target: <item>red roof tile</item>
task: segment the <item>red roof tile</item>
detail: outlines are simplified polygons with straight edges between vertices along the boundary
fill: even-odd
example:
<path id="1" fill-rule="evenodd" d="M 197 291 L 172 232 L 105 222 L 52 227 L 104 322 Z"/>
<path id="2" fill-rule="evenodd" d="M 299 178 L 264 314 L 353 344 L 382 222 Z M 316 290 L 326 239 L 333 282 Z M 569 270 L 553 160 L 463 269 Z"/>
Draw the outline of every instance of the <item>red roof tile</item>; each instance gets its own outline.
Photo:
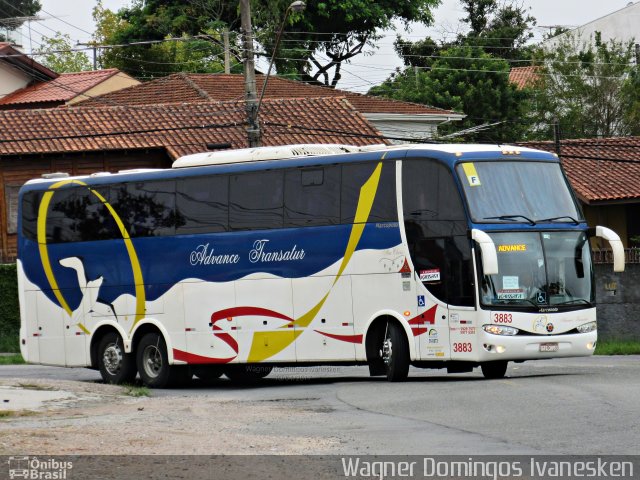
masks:
<path id="1" fill-rule="evenodd" d="M 537 81 L 539 80 L 540 76 L 539 77 L 540 67 L 538 66 L 527 66 L 525 67 L 515 67 L 510 70 L 509 77 L 509 81 L 517 86 L 517 88 L 522 89 L 534 86 Z"/>
<path id="2" fill-rule="evenodd" d="M 613 138 L 565 140 L 561 142 L 561 160 L 568 177 L 574 189 L 580 198 L 587 203 L 596 203 L 614 201 L 636 200 L 640 199 L 640 137 L 615 137 Z M 555 152 L 555 144 L 551 142 L 528 142 L 523 145 Z"/>
<path id="3" fill-rule="evenodd" d="M 117 105 L 144 105 L 162 103 L 166 104 L 210 100 L 220 101 L 244 99 L 245 89 L 243 76 L 235 74 L 194 74 L 178 73 L 97 97 L 84 101 L 76 106 Z M 265 98 L 345 97 L 360 113 L 392 113 L 418 115 L 423 114 L 451 114 L 451 111 L 414 103 L 393 100 L 289 80 L 274 76 L 269 78 Z M 258 96 L 262 90 L 263 76 L 258 74 L 256 83 Z"/>
<path id="4" fill-rule="evenodd" d="M 35 84 L 17 91 L 0 99 L 0 105 L 22 104 L 29 103 L 66 102 L 99 84 L 111 77 L 120 73 L 119 69 L 113 69 L 72 73 L 63 73 L 56 79 L 49 81 Z"/>
<path id="5" fill-rule="evenodd" d="M 208 143 L 230 143 L 233 148 L 246 148 L 247 142 L 244 102 L 209 102 L 158 106 L 79 108 L 0 111 L 0 124 L 12 127 L 0 129 L 0 156 L 79 151 L 149 148 L 166 148 L 172 157 L 204 151 Z M 311 98 L 307 99 L 269 99 L 264 101 L 260 115 L 263 134 L 262 143 L 267 146 L 301 143 L 344 143 L 358 145 L 382 143 L 379 132 L 343 98 Z"/>

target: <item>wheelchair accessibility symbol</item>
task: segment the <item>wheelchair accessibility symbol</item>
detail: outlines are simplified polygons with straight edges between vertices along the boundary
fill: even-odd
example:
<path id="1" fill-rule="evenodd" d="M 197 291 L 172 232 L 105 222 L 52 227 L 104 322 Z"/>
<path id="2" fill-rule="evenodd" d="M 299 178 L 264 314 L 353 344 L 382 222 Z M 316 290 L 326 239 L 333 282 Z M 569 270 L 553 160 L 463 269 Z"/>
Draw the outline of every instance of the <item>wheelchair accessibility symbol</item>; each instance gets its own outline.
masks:
<path id="1" fill-rule="evenodd" d="M 545 304 L 546 302 L 546 293 L 544 292 L 538 292 L 536 297 L 537 303 L 541 304 Z"/>
<path id="2" fill-rule="evenodd" d="M 420 295 L 417 297 L 418 301 L 418 307 L 425 307 L 426 305 L 425 301 L 425 297 L 424 295 Z"/>

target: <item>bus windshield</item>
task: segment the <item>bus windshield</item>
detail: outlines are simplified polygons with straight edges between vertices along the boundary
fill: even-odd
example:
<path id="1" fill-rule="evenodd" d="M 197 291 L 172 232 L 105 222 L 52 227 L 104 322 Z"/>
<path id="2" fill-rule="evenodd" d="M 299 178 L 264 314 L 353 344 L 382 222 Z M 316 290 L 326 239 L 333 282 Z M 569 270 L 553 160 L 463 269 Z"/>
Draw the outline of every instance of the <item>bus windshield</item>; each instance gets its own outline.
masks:
<path id="1" fill-rule="evenodd" d="M 480 287 L 480 295 L 481 303 L 486 306 L 530 307 L 559 306 L 592 306 L 594 298 L 591 260 L 586 232 L 561 231 L 559 232 L 511 232 L 489 233 L 496 246 L 499 268 L 499 275 L 483 275 Z"/>
<path id="2" fill-rule="evenodd" d="M 519 161 L 462 162 L 456 168 L 464 189 L 471 217 L 474 222 L 537 223 L 541 221 L 575 223 L 583 220 L 582 215 L 575 202 L 559 164 L 547 162 Z"/>

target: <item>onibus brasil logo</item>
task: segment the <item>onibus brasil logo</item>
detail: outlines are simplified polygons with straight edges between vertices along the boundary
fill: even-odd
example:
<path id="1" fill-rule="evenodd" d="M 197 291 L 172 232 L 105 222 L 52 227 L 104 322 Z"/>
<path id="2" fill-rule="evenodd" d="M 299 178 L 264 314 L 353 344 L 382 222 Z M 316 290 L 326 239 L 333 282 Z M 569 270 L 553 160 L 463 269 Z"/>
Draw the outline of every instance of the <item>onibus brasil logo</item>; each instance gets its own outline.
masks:
<path id="1" fill-rule="evenodd" d="M 13 479 L 48 480 L 64 480 L 70 478 L 69 473 L 73 466 L 71 461 L 63 461 L 50 458 L 42 460 L 36 457 L 22 456 L 11 456 L 8 458 L 9 478 Z"/>

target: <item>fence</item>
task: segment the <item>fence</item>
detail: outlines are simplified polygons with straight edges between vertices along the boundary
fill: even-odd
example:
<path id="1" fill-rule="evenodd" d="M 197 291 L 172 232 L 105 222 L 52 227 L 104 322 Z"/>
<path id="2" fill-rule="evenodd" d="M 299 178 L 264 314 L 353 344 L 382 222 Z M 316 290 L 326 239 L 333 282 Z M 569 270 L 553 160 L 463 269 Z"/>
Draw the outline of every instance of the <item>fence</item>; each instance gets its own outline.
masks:
<path id="1" fill-rule="evenodd" d="M 612 250 L 608 249 L 595 250 L 595 248 L 592 252 L 592 256 L 594 264 L 613 264 L 613 257 Z M 640 248 L 626 248 L 625 251 L 625 264 L 640 264 Z"/>

